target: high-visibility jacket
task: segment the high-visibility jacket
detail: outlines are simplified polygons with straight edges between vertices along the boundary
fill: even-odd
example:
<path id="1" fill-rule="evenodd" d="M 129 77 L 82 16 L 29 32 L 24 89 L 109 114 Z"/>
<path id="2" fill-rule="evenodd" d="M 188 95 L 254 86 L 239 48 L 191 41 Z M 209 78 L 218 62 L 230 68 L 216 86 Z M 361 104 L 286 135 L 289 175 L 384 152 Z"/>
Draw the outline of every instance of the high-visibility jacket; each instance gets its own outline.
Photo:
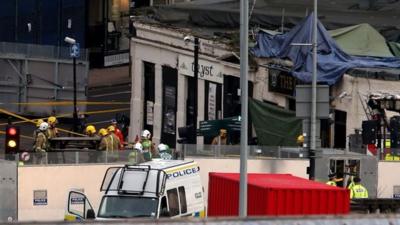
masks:
<path id="1" fill-rule="evenodd" d="M 388 154 L 385 155 L 385 160 L 390 161 L 399 161 L 400 159 L 400 157 L 396 155 L 392 155 L 388 153 Z"/>
<path id="2" fill-rule="evenodd" d="M 350 198 L 353 199 L 364 198 L 368 198 L 368 192 L 366 188 L 360 184 L 355 184 L 350 190 Z"/>
<path id="3" fill-rule="evenodd" d="M 328 185 L 333 186 L 337 186 L 336 182 L 334 181 L 329 181 L 325 183 Z"/>

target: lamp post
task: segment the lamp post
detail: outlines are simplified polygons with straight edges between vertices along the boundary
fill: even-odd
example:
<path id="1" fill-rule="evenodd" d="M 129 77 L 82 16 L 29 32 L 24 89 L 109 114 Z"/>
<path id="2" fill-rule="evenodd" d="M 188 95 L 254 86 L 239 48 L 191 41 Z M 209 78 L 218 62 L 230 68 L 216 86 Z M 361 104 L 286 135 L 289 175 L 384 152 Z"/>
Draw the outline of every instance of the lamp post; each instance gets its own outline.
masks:
<path id="1" fill-rule="evenodd" d="M 76 132 L 77 132 L 78 117 L 77 110 L 77 91 L 76 72 L 76 58 L 79 57 L 79 43 L 77 43 L 75 39 L 68 37 L 66 37 L 64 41 L 70 44 L 71 46 L 70 55 L 73 59 L 73 109 L 73 131 Z"/>
<path id="2" fill-rule="evenodd" d="M 197 125 L 198 117 L 197 119 L 198 111 L 198 96 L 197 98 L 198 92 L 198 69 L 199 47 L 199 41 L 198 37 L 194 37 L 194 80 L 195 78 L 194 91 L 195 95 L 194 102 L 194 142 L 195 145 L 197 142 Z"/>
<path id="3" fill-rule="evenodd" d="M 184 37 L 184 41 L 186 45 L 190 43 L 194 43 L 194 59 L 192 67 L 193 68 L 194 82 L 194 90 L 195 95 L 193 105 L 194 103 L 193 110 L 193 115 L 194 119 L 193 124 L 194 135 L 193 142 L 190 144 L 196 144 L 197 142 L 197 125 L 198 117 L 197 119 L 198 111 L 198 97 L 197 99 L 198 91 L 198 82 L 199 60 L 199 52 L 200 42 L 198 37 L 193 37 L 188 35 Z"/>

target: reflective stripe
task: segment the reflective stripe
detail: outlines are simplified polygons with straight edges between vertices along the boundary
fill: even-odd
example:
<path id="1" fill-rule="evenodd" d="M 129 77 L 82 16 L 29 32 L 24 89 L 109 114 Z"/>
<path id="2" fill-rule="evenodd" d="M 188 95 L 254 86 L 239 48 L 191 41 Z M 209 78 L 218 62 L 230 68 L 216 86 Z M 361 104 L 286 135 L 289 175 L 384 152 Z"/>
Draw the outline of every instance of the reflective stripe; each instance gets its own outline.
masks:
<path id="1" fill-rule="evenodd" d="M 351 189 L 350 198 L 368 198 L 368 192 L 366 188 L 359 184 L 354 185 Z"/>
<path id="2" fill-rule="evenodd" d="M 332 181 L 329 181 L 325 183 L 328 185 L 333 186 L 337 186 L 336 182 Z"/>

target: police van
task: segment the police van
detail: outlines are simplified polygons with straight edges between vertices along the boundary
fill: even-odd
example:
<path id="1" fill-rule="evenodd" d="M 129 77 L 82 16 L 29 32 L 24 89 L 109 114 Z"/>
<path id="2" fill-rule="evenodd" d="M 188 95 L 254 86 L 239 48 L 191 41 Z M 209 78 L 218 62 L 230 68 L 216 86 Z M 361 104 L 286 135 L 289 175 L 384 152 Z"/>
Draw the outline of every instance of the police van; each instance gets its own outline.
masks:
<path id="1" fill-rule="evenodd" d="M 94 209 L 87 198 L 83 193 L 75 191 L 70 191 L 68 197 L 68 202 L 65 216 L 65 220 L 69 221 L 91 219 L 105 219 L 146 217 L 150 218 L 173 217 L 171 218 L 189 216 L 204 217 L 204 193 L 200 177 L 200 167 L 193 161 L 153 159 L 154 160 L 136 165 L 128 165 L 121 167 L 111 167 L 107 170 L 102 183 L 101 189 L 104 193 L 96 216 Z"/>

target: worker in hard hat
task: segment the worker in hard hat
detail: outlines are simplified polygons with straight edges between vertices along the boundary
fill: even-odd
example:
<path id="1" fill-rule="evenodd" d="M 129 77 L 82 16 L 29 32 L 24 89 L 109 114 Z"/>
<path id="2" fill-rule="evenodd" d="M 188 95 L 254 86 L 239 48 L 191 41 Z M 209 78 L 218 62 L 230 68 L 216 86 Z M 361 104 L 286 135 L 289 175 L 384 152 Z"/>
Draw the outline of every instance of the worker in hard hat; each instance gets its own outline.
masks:
<path id="1" fill-rule="evenodd" d="M 38 119 L 36 122 L 36 126 L 34 131 L 33 134 L 33 138 L 36 139 L 37 134 L 39 131 L 39 129 L 40 125 L 45 121 L 42 119 Z"/>
<path id="2" fill-rule="evenodd" d="M 162 144 L 159 144 L 157 148 L 160 156 L 161 158 L 166 160 L 170 160 L 174 157 L 172 157 L 172 153 L 168 145 L 164 144 L 160 143 Z"/>
<path id="3" fill-rule="evenodd" d="M 146 130 L 143 130 L 141 135 L 141 139 L 140 143 L 142 144 L 143 148 L 143 156 L 146 161 L 149 161 L 153 159 L 151 158 L 156 156 L 154 155 L 157 155 L 156 150 L 155 152 L 153 144 L 151 140 L 151 135 L 150 131 Z"/>
<path id="4" fill-rule="evenodd" d="M 143 157 L 143 147 L 141 143 L 140 142 L 136 142 L 138 143 L 135 143 L 133 151 L 128 155 L 128 160 L 130 164 L 133 164 L 145 162 L 144 158 Z"/>
<path id="5" fill-rule="evenodd" d="M 108 134 L 108 140 L 110 141 L 109 145 L 110 147 L 109 151 L 115 151 L 121 149 L 121 144 L 119 139 L 115 134 L 115 127 L 111 125 L 107 128 Z"/>
<path id="6" fill-rule="evenodd" d="M 85 134 L 90 137 L 94 137 L 97 136 L 96 133 L 96 129 L 94 125 L 88 125 L 85 129 Z"/>
<path id="7" fill-rule="evenodd" d="M 107 151 L 109 146 L 109 142 L 108 137 L 107 138 L 108 133 L 107 129 L 105 129 L 103 128 L 99 130 L 98 134 L 101 138 L 99 146 L 99 150 L 106 151 Z"/>
<path id="8" fill-rule="evenodd" d="M 111 126 L 115 127 L 114 128 L 114 134 L 119 138 L 121 146 L 120 145 L 120 149 L 123 149 L 124 145 L 124 137 L 121 131 L 118 127 L 118 124 L 116 120 L 114 119 L 112 119 L 111 122 Z"/>
<path id="9" fill-rule="evenodd" d="M 57 122 L 58 124 L 57 118 L 53 116 L 50 116 L 47 120 L 47 122 L 49 126 L 48 130 L 47 131 L 48 134 L 47 135 L 49 139 L 54 138 L 58 136 L 59 136 L 58 129 L 56 127 Z"/>
<path id="10" fill-rule="evenodd" d="M 37 133 L 34 145 L 34 150 L 37 154 L 38 163 L 42 164 L 44 162 L 46 151 L 48 150 L 49 146 L 47 134 L 48 134 L 49 124 L 45 122 L 42 122 L 39 127 L 38 129 L 38 133 Z"/>
<path id="11" fill-rule="evenodd" d="M 93 151 L 94 150 L 98 149 L 98 139 L 99 135 L 97 135 L 95 126 L 93 125 L 88 125 L 85 129 L 85 135 L 86 135 L 91 138 L 94 138 L 85 142 L 87 143 L 88 149 L 91 149 L 92 151 L 88 151 L 90 152 L 88 154 L 89 156 L 89 161 L 92 162 L 97 162 L 98 160 L 99 152 L 95 151 Z"/>
<path id="12" fill-rule="evenodd" d="M 297 143 L 299 147 L 303 147 L 304 141 L 304 136 L 303 135 L 299 135 L 297 138 L 296 143 Z"/>

